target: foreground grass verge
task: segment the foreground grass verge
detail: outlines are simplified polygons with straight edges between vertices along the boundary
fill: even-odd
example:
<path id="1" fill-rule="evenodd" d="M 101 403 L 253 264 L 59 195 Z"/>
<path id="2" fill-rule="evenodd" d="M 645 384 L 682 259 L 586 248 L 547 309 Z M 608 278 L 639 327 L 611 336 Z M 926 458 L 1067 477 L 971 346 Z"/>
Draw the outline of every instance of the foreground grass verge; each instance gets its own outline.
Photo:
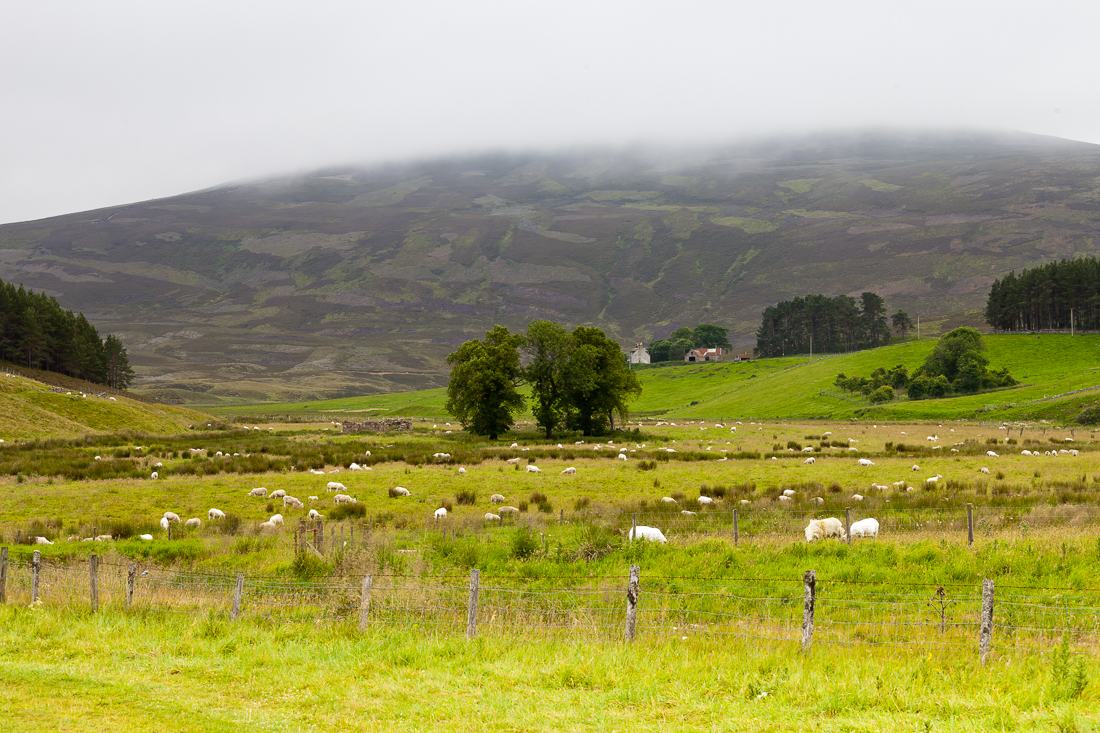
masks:
<path id="1" fill-rule="evenodd" d="M 26 729 L 162 731 L 168 721 L 178 731 L 301 730 L 691 730 L 769 731 L 936 730 L 1091 730 L 1100 720 L 1096 680 L 1100 667 L 1094 658 L 1084 659 L 1085 690 L 1068 693 L 1057 665 L 1039 655 L 996 659 L 983 669 L 973 658 L 922 651 L 817 647 L 807 656 L 788 646 L 690 638 L 674 641 L 582 643 L 555 639 L 461 638 L 377 629 L 360 634 L 347 627 L 275 626 L 258 621 L 233 624 L 218 616 L 182 616 L 112 612 L 98 614 L 5 606 L 0 611 L 0 716 Z"/>

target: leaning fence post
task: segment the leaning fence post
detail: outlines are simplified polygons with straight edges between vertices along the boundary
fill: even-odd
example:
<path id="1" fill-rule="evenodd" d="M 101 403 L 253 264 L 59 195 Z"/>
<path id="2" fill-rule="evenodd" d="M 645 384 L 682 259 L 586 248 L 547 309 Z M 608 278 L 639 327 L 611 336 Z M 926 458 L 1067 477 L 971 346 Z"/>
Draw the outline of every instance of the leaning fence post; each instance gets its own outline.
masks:
<path id="1" fill-rule="evenodd" d="M 128 568 L 127 577 L 127 581 L 125 597 L 125 603 L 126 607 L 132 606 L 137 572 L 137 567 L 135 563 L 130 563 Z"/>
<path id="2" fill-rule="evenodd" d="M 990 579 L 984 579 L 982 586 L 982 604 L 980 630 L 979 652 L 980 662 L 985 663 L 991 646 L 993 623 L 994 581 Z"/>
<path id="3" fill-rule="evenodd" d="M 738 514 L 737 510 L 733 510 L 733 528 L 734 542 L 736 546 L 739 541 L 739 531 Z"/>
<path id="4" fill-rule="evenodd" d="M 627 605 L 625 627 L 625 640 L 629 642 L 634 641 L 636 633 L 636 625 L 637 609 L 640 587 L 640 567 L 636 565 L 630 565 L 627 593 Z"/>
<path id="5" fill-rule="evenodd" d="M 39 580 L 41 564 L 41 555 L 39 550 L 34 550 L 32 557 L 32 584 L 31 603 L 37 603 L 39 595 Z"/>
<path id="6" fill-rule="evenodd" d="M 97 555 L 91 554 L 89 558 L 90 603 L 92 612 L 95 613 L 98 611 L 99 602 L 98 593 L 98 560 Z"/>
<path id="7" fill-rule="evenodd" d="M 6 585 L 8 558 L 8 548 L 3 546 L 0 550 L 0 604 L 6 603 Z"/>
<path id="8" fill-rule="evenodd" d="M 467 614 L 467 627 L 466 634 L 468 639 L 475 638 L 477 631 L 477 607 L 479 587 L 479 578 L 480 572 L 476 567 L 471 570 L 469 585 L 469 594 Z"/>
<path id="9" fill-rule="evenodd" d="M 367 628 L 370 606 L 370 596 L 372 585 L 372 575 L 366 575 L 363 580 L 361 594 L 359 624 L 358 628 L 360 632 L 364 632 Z"/>
<path id="10" fill-rule="evenodd" d="M 804 575 L 804 584 L 805 588 L 804 599 L 804 610 L 802 626 L 802 651 L 807 652 L 811 649 L 814 626 L 814 618 L 816 595 L 816 574 L 814 570 L 807 570 Z"/>
<path id="11" fill-rule="evenodd" d="M 967 518 L 968 540 L 968 547 L 972 547 L 974 538 L 973 525 L 973 503 L 967 503 Z"/>
<path id="12" fill-rule="evenodd" d="M 243 591 L 244 577 L 243 573 L 238 573 L 236 577 L 236 582 L 232 605 L 231 616 L 231 620 L 237 621 L 239 617 Z"/>

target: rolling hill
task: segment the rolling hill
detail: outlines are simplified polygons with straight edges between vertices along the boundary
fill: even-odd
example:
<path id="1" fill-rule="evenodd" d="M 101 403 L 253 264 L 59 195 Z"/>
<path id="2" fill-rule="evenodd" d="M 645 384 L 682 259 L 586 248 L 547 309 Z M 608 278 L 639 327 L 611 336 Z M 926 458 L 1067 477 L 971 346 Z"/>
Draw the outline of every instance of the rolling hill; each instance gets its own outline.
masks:
<path id="1" fill-rule="evenodd" d="M 1012 269 L 1095 252 L 1100 224 L 1100 146 L 1020 134 L 866 132 L 763 141 L 720 149 L 654 152 L 609 151 L 471 156 L 368 169 L 348 167 L 281 179 L 224 186 L 191 194 L 0 227 L 0 278 L 44 290 L 124 341 L 139 375 L 135 388 L 162 399 L 198 404 L 325 398 L 441 386 L 445 381 L 444 357 L 460 343 L 499 322 L 517 330 L 536 317 L 601 327 L 625 346 L 663 336 L 682 325 L 710 322 L 729 327 L 734 346 L 749 349 L 763 307 L 803 294 L 880 293 L 889 307 L 920 315 L 925 336 L 958 325 L 978 325 L 990 282 Z"/>

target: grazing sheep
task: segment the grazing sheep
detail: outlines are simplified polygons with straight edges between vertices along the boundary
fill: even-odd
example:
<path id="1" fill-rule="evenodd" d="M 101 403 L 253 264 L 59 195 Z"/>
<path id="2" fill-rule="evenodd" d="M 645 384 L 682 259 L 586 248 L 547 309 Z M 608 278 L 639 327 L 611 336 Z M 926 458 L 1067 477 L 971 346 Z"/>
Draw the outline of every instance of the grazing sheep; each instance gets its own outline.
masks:
<path id="1" fill-rule="evenodd" d="M 159 462 L 158 461 L 155 465 L 155 467 L 163 467 L 163 463 Z"/>
<path id="2" fill-rule="evenodd" d="M 308 516 L 309 519 L 314 520 L 318 520 L 322 519 L 322 515 L 315 509 L 310 509 Z"/>
<path id="3" fill-rule="evenodd" d="M 189 518 L 184 524 L 185 527 L 190 528 L 199 528 L 201 525 L 201 520 L 198 518 Z"/>
<path id="4" fill-rule="evenodd" d="M 672 504 L 677 504 L 676 500 L 670 497 L 665 496 L 667 497 L 662 497 L 660 501 L 663 503 Z"/>
<path id="5" fill-rule="evenodd" d="M 268 521 L 275 525 L 284 525 L 284 519 L 281 514 L 274 514 Z"/>
<path id="6" fill-rule="evenodd" d="M 443 519 L 447 516 L 447 508 L 441 507 L 434 511 L 434 519 L 438 521 L 438 520 Z"/>
<path id="7" fill-rule="evenodd" d="M 533 465 L 529 465 L 525 468 L 527 473 L 541 473 L 541 469 L 537 466 Z"/>
<path id="8" fill-rule="evenodd" d="M 621 453 L 617 455 L 617 459 L 623 461 L 627 461 L 628 459 L 626 455 Z"/>
<path id="9" fill-rule="evenodd" d="M 433 458 L 442 459 L 447 459 L 452 456 L 448 453 L 438 452 L 433 454 Z"/>
<path id="10" fill-rule="evenodd" d="M 811 499 L 811 503 L 818 505 L 823 505 L 825 500 L 821 497 L 813 497 L 815 498 Z"/>
<path id="11" fill-rule="evenodd" d="M 518 443 L 515 443 L 515 442 L 511 444 L 510 448 L 519 448 Z"/>
<path id="12" fill-rule="evenodd" d="M 853 494 L 852 496 L 852 500 L 855 501 L 863 501 L 864 499 L 863 495 L 857 494 Z"/>
<path id="13" fill-rule="evenodd" d="M 339 494 L 333 497 L 334 504 L 339 505 L 356 503 L 356 499 L 348 495 L 343 494 Z"/>
<path id="14" fill-rule="evenodd" d="M 642 539 L 653 542 L 666 543 L 667 540 L 661 531 L 657 528 L 640 525 L 631 528 L 628 534 L 629 540 Z"/>
<path id="15" fill-rule="evenodd" d="M 283 499 L 284 508 L 288 506 L 295 508 L 304 508 L 303 503 L 298 499 L 294 497 L 290 496 L 285 496 Z"/>
<path id="16" fill-rule="evenodd" d="M 497 510 L 501 515 L 508 514 L 519 514 L 519 509 L 515 507 L 511 506 L 502 506 Z"/>
<path id="17" fill-rule="evenodd" d="M 815 458 L 813 457 L 808 457 L 804 462 L 804 464 L 814 464 L 815 462 Z"/>
<path id="18" fill-rule="evenodd" d="M 991 451 L 987 451 L 987 456 L 992 457 L 999 457 L 997 453 L 993 451 L 989 450 Z"/>
<path id="19" fill-rule="evenodd" d="M 983 467 L 979 471 L 983 474 L 990 474 L 989 468 Z"/>
<path id="20" fill-rule="evenodd" d="M 260 497 L 262 498 L 266 496 L 267 489 L 262 487 L 252 488 L 248 493 L 248 496 L 253 497 Z"/>
<path id="21" fill-rule="evenodd" d="M 393 494 L 399 496 L 412 496 L 408 489 L 403 487 L 399 486 L 393 489 Z"/>
<path id="22" fill-rule="evenodd" d="M 494 494 L 490 497 L 490 502 L 496 504 L 501 504 L 507 499 L 502 495 L 498 493 Z"/>
<path id="23" fill-rule="evenodd" d="M 521 462 L 522 458 L 518 457 L 514 458 L 508 459 L 507 458 L 506 463 L 515 465 Z"/>
<path id="24" fill-rule="evenodd" d="M 686 510 L 682 510 L 680 514 L 687 516 L 697 516 L 697 513 L 693 511 Z"/>
<path id="25" fill-rule="evenodd" d="M 576 468 L 571 466 L 562 470 L 561 475 L 576 475 Z"/>
<path id="26" fill-rule="evenodd" d="M 358 471 L 362 470 L 362 467 L 358 464 L 354 462 L 353 462 L 348 466 L 349 470 Z"/>
<path id="27" fill-rule="evenodd" d="M 159 524 L 162 530 L 168 531 L 170 524 L 168 518 L 163 517 L 159 520 Z"/>
<path id="28" fill-rule="evenodd" d="M 739 502 L 740 505 L 748 505 L 752 503 L 749 500 L 745 499 L 741 499 Z"/>
<path id="29" fill-rule="evenodd" d="M 877 538 L 879 527 L 879 522 L 872 518 L 866 518 L 850 524 L 849 534 L 851 538 L 859 537 L 868 537 Z"/>
<path id="30" fill-rule="evenodd" d="M 145 541 L 152 541 L 154 537 L 150 534 L 141 534 L 143 535 L 139 535 L 139 539 Z"/>
<path id="31" fill-rule="evenodd" d="M 260 530 L 265 533 L 269 532 L 273 532 L 277 530 L 276 523 L 269 521 L 262 522 L 259 526 Z"/>
<path id="32" fill-rule="evenodd" d="M 281 489 L 274 491 L 270 493 L 269 498 L 274 499 L 282 498 L 286 496 L 286 491 Z"/>
<path id="33" fill-rule="evenodd" d="M 811 446 L 807 446 L 802 449 L 802 452 L 813 452 L 813 447 Z"/>
<path id="34" fill-rule="evenodd" d="M 811 542 L 817 540 L 831 538 L 846 539 L 843 523 L 837 518 L 831 517 L 819 520 L 811 520 L 805 529 L 805 537 L 807 542 Z"/>
<path id="35" fill-rule="evenodd" d="M 915 464 L 911 466 L 911 471 L 915 472 L 920 470 L 920 469 L 919 465 Z"/>
<path id="36" fill-rule="evenodd" d="M 714 504 L 713 499 L 707 496 L 699 496 L 697 500 L 699 504 L 705 506 Z"/>
<path id="37" fill-rule="evenodd" d="M 498 515 L 490 512 L 487 512 L 484 516 L 484 521 L 495 521 L 500 522 L 502 518 Z"/>
<path id="38" fill-rule="evenodd" d="M 34 545 L 51 545 L 54 543 L 45 537 L 40 536 L 36 536 L 34 540 Z"/>
<path id="39" fill-rule="evenodd" d="M 797 493 L 793 490 L 791 489 L 787 489 L 782 492 L 783 496 L 790 497 L 794 497 Z"/>
<path id="40" fill-rule="evenodd" d="M 858 460 L 858 465 L 865 467 L 874 466 L 875 464 L 869 459 L 862 458 Z"/>
<path id="41" fill-rule="evenodd" d="M 225 516 L 224 512 L 216 508 L 211 508 L 208 512 L 208 520 L 213 521 L 217 519 L 223 519 Z"/>
<path id="42" fill-rule="evenodd" d="M 181 522 L 180 517 L 176 514 L 172 512 L 164 512 L 163 518 L 171 522 Z"/>
<path id="43" fill-rule="evenodd" d="M 460 467 L 457 471 L 458 476 L 459 475 L 466 475 L 466 469 L 462 467 Z"/>
<path id="44" fill-rule="evenodd" d="M 784 502 L 790 502 L 794 500 L 789 496 L 781 495 L 780 495 L 778 498 L 779 501 Z"/>
<path id="45" fill-rule="evenodd" d="M 159 479 L 159 473 L 155 471 L 151 473 L 151 479 L 155 480 Z"/>
<path id="46" fill-rule="evenodd" d="M 347 491 L 346 486 L 339 482 L 331 481 L 327 483 L 327 491 Z"/>

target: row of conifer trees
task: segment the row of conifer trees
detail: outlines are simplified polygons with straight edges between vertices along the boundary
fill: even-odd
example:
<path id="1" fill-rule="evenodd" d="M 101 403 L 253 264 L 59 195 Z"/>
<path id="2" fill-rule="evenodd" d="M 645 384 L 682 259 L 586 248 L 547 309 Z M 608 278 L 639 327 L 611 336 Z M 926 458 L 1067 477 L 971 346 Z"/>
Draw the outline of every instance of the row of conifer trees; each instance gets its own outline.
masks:
<path id="1" fill-rule="evenodd" d="M 124 390 L 134 378 L 125 347 L 117 337 L 109 334 L 104 340 L 82 313 L 76 314 L 61 307 L 56 298 L 0 281 L 0 359 L 32 368 L 56 372 Z"/>
<path id="2" fill-rule="evenodd" d="M 1002 279 L 994 281 L 989 294 L 985 315 L 986 321 L 994 328 L 1001 331 L 1068 330 L 1073 326 L 1079 329 L 1100 330 L 1100 261 L 1091 257 L 1049 263 L 1032 269 L 1025 269 L 1018 275 L 1013 271 Z"/>

